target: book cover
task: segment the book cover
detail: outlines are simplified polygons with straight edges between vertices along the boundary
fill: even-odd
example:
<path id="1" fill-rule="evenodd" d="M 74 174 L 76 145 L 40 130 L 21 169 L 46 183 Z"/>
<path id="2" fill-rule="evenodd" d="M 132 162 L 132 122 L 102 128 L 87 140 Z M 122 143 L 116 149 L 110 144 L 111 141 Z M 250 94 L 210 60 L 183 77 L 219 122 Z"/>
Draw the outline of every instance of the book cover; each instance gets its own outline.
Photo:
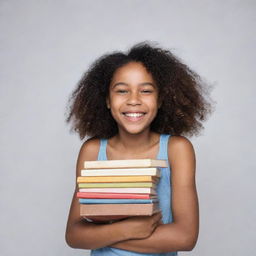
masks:
<path id="1" fill-rule="evenodd" d="M 108 188 L 106 187 L 113 188 L 118 188 L 116 187 L 125 188 L 141 188 L 145 187 L 152 188 L 150 187 L 155 188 L 156 186 L 156 184 L 151 182 L 132 182 L 128 183 L 122 182 L 124 183 L 78 183 L 78 187 L 81 188 L 105 188 L 103 187 Z"/>
<path id="2" fill-rule="evenodd" d="M 165 160 L 151 159 L 127 159 L 125 160 L 112 160 L 92 161 L 85 161 L 84 164 L 84 168 L 87 169 L 95 169 L 102 168 L 100 169 L 109 168 L 127 168 L 146 167 L 168 167 L 167 163 Z"/>
<path id="3" fill-rule="evenodd" d="M 157 198 L 156 195 L 144 194 L 126 193 L 99 193 L 81 192 L 77 192 L 77 194 L 76 194 L 78 198 L 90 198 L 95 199 L 99 198 L 104 199 L 104 198 L 109 199 L 153 199 Z"/>
<path id="4" fill-rule="evenodd" d="M 154 203 L 152 204 L 80 204 L 80 215 L 89 217 L 92 216 L 150 216 L 152 215 L 156 212 L 160 211 L 159 208 L 158 203 Z"/>
<path id="5" fill-rule="evenodd" d="M 153 188 L 81 188 L 80 187 L 79 192 L 88 192 L 105 193 L 130 193 L 145 194 L 149 194 L 156 195 L 156 190 Z"/>
<path id="6" fill-rule="evenodd" d="M 158 168 L 127 168 L 119 168 L 115 169 L 85 169 L 81 170 L 81 176 L 155 176 L 160 177 L 161 173 L 161 170 Z"/>
<path id="7" fill-rule="evenodd" d="M 122 182 L 152 182 L 156 183 L 159 179 L 158 177 L 154 176 L 100 176 L 94 177 L 96 176 L 86 177 L 81 177 L 81 176 L 77 178 L 77 182 L 80 183 L 103 183 Z"/>
<path id="8" fill-rule="evenodd" d="M 79 203 L 82 204 L 148 204 L 153 203 L 158 201 L 158 199 L 95 199 L 79 198 Z"/>

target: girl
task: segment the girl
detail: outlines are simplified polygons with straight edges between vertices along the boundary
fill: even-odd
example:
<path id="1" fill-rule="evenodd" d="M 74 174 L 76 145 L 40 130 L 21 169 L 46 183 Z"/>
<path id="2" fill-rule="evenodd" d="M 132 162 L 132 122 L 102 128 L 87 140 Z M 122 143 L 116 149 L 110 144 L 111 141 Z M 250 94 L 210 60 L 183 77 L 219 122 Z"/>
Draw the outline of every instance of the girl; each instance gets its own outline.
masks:
<path id="1" fill-rule="evenodd" d="M 202 127 L 202 123 L 210 109 L 210 105 L 206 99 L 198 76 L 185 65 L 178 60 L 170 51 L 159 48 L 147 42 L 142 42 L 132 47 L 127 54 L 119 52 L 104 55 L 93 63 L 89 70 L 85 73 L 71 97 L 71 106 L 67 121 L 73 121 L 73 129 L 79 133 L 81 139 L 87 136 L 91 137 L 82 146 L 78 155 L 76 175 L 80 177 L 80 171 L 83 167 L 83 161 L 90 160 L 139 159 L 166 159 L 169 164 L 169 168 L 162 168 L 162 174 L 157 189 L 161 212 L 149 217 L 133 217 L 107 224 L 97 224 L 88 222 L 79 216 L 79 203 L 76 197 L 77 187 L 76 187 L 71 206 L 66 229 L 66 241 L 70 247 L 84 249 L 91 249 L 91 255 L 177 255 L 177 251 L 188 251 L 193 249 L 197 241 L 199 226 L 199 213 L 195 179 L 195 154 L 192 145 L 189 140 L 181 135 L 187 134 L 191 135 L 197 133 Z"/>

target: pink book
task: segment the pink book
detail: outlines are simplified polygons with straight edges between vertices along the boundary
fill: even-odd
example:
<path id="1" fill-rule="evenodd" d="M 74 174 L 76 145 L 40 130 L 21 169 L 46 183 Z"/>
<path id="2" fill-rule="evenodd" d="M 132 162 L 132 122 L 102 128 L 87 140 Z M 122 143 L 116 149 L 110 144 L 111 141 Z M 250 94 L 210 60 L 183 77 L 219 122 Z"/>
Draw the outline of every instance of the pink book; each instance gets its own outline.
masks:
<path id="1" fill-rule="evenodd" d="M 143 194 L 125 193 L 99 193 L 81 192 L 77 192 L 77 197 L 80 198 L 89 198 L 98 199 L 99 198 L 106 199 L 104 198 L 109 199 L 153 199 L 157 197 L 149 194 Z"/>
<path id="2" fill-rule="evenodd" d="M 139 193 L 146 194 L 156 194 L 156 190 L 152 188 L 81 188 L 80 187 L 79 192 L 89 192 L 106 193 L 130 193 L 141 194 Z"/>

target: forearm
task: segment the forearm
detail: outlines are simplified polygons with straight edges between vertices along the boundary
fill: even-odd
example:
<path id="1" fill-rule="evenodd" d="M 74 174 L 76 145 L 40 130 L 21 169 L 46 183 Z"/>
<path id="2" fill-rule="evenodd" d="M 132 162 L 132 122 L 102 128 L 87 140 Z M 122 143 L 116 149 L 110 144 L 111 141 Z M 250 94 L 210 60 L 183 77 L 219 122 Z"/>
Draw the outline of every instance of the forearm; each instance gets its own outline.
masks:
<path id="1" fill-rule="evenodd" d="M 193 239 L 191 235 L 186 234 L 186 233 L 178 224 L 173 223 L 167 224 L 159 225 L 152 234 L 152 235 L 145 239 L 136 239 L 128 240 L 116 243 L 111 245 L 111 247 L 142 253 L 162 253 L 174 251 L 187 251 L 192 250 L 196 243 L 196 239 Z"/>
<path id="2" fill-rule="evenodd" d="M 94 249 L 103 247 L 111 245 L 127 239 L 126 234 L 122 230 L 124 229 L 119 225 L 123 225 L 118 222 L 111 224 L 97 224 L 89 223 L 84 221 L 80 221 L 67 228 L 66 235 L 66 240 L 69 246 L 74 248 L 85 249 Z"/>

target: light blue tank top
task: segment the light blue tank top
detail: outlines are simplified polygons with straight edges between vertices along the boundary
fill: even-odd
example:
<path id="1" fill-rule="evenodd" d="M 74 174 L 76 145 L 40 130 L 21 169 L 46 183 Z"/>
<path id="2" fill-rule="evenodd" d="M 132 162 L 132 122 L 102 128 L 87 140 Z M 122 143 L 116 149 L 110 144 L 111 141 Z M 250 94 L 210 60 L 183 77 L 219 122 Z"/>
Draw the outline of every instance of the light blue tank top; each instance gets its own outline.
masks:
<path id="1" fill-rule="evenodd" d="M 171 208 L 171 183 L 170 179 L 171 175 L 171 171 L 168 160 L 168 142 L 170 135 L 164 134 L 160 134 L 160 140 L 159 151 L 156 159 L 162 159 L 167 160 L 168 164 L 168 168 L 161 168 L 161 177 L 158 184 L 157 189 L 157 193 L 159 201 L 159 205 L 161 209 L 162 213 L 162 221 L 164 224 L 171 223 L 173 220 Z M 130 251 L 118 249 L 110 247 L 103 247 L 105 248 L 96 249 L 91 251 L 91 256 L 176 256 L 178 252 L 158 253 L 151 254 L 145 253 L 138 253 Z M 98 155 L 98 160 L 107 160 L 106 150 L 107 144 L 107 139 L 100 139 L 100 147 Z"/>

